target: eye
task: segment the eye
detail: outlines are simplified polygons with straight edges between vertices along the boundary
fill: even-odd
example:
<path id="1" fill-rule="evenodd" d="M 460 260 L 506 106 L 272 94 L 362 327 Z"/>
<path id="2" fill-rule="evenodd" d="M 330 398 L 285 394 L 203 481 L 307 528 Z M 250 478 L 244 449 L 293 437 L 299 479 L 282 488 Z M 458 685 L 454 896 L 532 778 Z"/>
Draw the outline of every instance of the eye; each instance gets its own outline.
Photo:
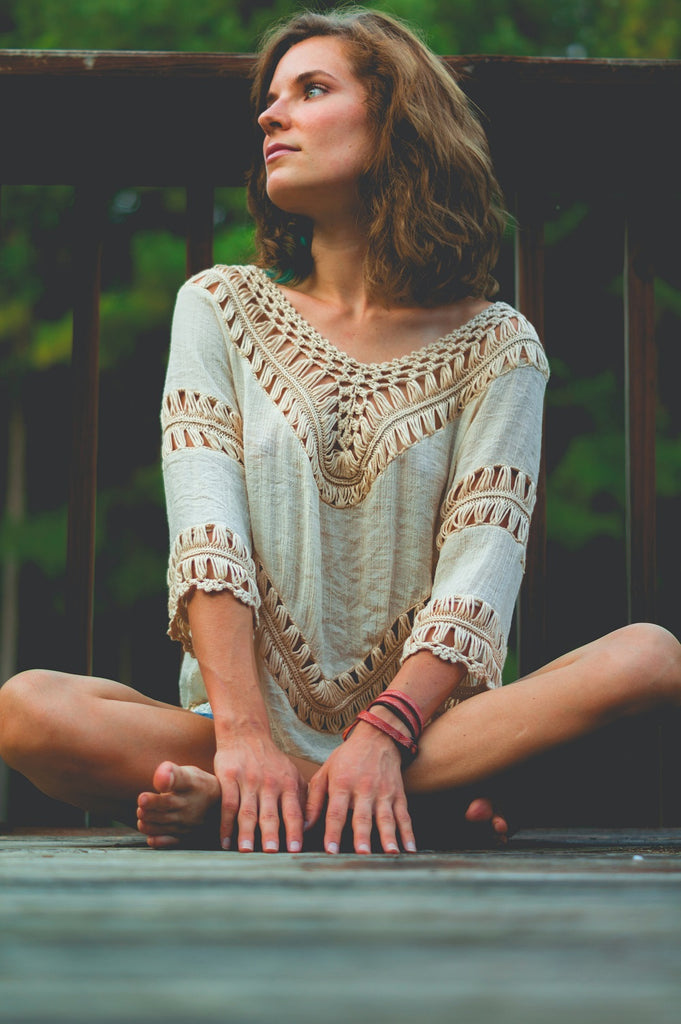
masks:
<path id="1" fill-rule="evenodd" d="M 310 83 L 304 87 L 304 95 L 308 98 L 314 98 L 317 96 L 325 94 L 328 90 L 322 85 L 318 83 Z"/>

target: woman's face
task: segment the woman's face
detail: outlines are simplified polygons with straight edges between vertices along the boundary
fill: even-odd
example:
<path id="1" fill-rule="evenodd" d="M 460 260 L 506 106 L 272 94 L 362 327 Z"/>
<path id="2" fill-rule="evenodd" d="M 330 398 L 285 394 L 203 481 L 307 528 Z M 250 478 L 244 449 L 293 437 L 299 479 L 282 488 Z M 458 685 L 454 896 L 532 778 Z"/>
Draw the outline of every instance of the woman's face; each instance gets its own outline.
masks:
<path id="1" fill-rule="evenodd" d="M 317 222 L 326 218 L 356 216 L 359 206 L 357 183 L 371 156 L 373 134 L 370 129 L 365 89 L 353 72 L 344 42 L 334 37 L 312 37 L 295 45 L 285 53 L 276 67 L 266 100 L 267 105 L 257 121 L 265 132 L 263 148 L 267 177 L 267 191 L 272 202 L 286 212 L 307 216 Z"/>

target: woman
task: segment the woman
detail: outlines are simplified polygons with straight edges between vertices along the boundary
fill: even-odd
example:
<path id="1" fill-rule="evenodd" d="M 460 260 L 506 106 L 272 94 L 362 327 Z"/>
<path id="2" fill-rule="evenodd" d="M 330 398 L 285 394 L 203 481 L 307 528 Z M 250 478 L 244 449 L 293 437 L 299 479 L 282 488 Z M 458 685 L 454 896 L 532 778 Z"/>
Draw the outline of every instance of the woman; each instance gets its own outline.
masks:
<path id="1" fill-rule="evenodd" d="M 451 794 L 625 715 L 681 701 L 681 649 L 670 633 L 649 624 L 629 627 L 575 651 L 510 687 L 499 689 L 507 633 L 521 574 L 537 474 L 546 361 L 535 332 L 519 313 L 493 298 L 491 274 L 504 221 L 484 136 L 450 75 L 408 30 L 381 13 L 301 15 L 273 35 L 260 56 L 253 86 L 263 144 L 250 181 L 250 205 L 257 224 L 258 266 L 206 270 L 186 284 L 178 297 L 163 408 L 165 476 L 172 546 L 169 572 L 171 632 L 185 647 L 179 710 L 114 682 L 33 671 L 13 678 L 0 695 L 0 752 L 51 796 L 128 821 L 136 799 L 138 826 L 153 847 L 175 846 L 219 812 L 221 846 L 270 851 L 302 849 L 305 829 L 320 828 L 326 852 L 337 852 L 349 817 L 354 851 L 370 853 L 372 828 L 386 853 L 417 849 L 412 818 L 423 795 L 441 794 L 441 814 Z M 488 820 L 502 837 L 507 825 L 482 798 L 469 806 L 467 818 Z"/>

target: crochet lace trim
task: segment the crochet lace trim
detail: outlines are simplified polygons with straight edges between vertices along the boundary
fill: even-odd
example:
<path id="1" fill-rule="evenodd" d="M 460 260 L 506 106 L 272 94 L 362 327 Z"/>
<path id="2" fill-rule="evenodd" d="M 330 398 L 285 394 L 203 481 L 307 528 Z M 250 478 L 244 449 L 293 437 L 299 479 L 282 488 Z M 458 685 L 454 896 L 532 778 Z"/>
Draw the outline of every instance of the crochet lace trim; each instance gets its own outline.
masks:
<path id="1" fill-rule="evenodd" d="M 164 395 L 161 417 L 163 434 L 162 453 L 164 457 L 179 449 L 204 447 L 227 454 L 243 465 L 244 459 L 242 417 L 225 403 L 199 392 L 176 390 Z"/>
<path id="2" fill-rule="evenodd" d="M 401 614 L 367 655 L 350 669 L 334 678 L 325 678 L 303 635 L 291 618 L 284 604 L 262 566 L 258 568 L 258 580 L 262 601 L 260 612 L 259 653 L 272 676 L 281 688 L 299 718 L 318 731 L 338 733 L 354 720 L 357 714 L 385 689 L 397 673 L 404 644 L 411 631 L 415 614 L 421 604 Z"/>
<path id="3" fill-rule="evenodd" d="M 454 332 L 408 355 L 383 363 L 361 363 L 335 347 L 306 322 L 262 270 L 254 267 L 216 267 L 193 278 L 193 283 L 212 293 L 234 344 L 248 361 L 257 380 L 288 421 L 307 453 L 322 501 L 336 507 L 354 506 L 364 500 L 377 476 L 402 452 L 450 422 L 496 378 L 520 366 L 533 366 L 548 378 L 548 363 L 533 327 L 519 313 L 504 303 L 493 304 Z"/>
<path id="4" fill-rule="evenodd" d="M 500 686 L 506 653 L 506 641 L 496 612 L 491 606 L 477 598 L 452 596 L 444 599 L 434 599 L 416 615 L 412 632 L 404 646 L 403 660 L 418 651 L 427 650 L 443 660 L 466 665 L 467 675 L 458 688 L 455 697 L 447 703 L 450 706 L 479 691 Z"/>
<path id="5" fill-rule="evenodd" d="M 255 565 L 241 539 L 226 526 L 219 524 L 207 524 L 189 528 L 178 535 L 171 549 L 168 572 L 169 597 L 168 602 L 170 625 L 168 631 L 170 638 L 181 641 L 184 651 L 194 654 L 187 612 L 187 603 L 190 593 L 195 589 L 211 592 L 229 590 L 243 603 L 258 612 L 260 597 L 257 589 Z"/>
<path id="6" fill-rule="evenodd" d="M 481 525 L 491 525 L 506 529 L 524 549 L 527 543 L 532 512 L 536 501 L 536 487 L 533 480 L 526 474 L 512 467 L 495 465 L 478 469 L 468 474 L 449 491 L 441 510 L 442 523 L 437 539 L 437 548 L 441 549 L 447 537 L 460 530 Z"/>

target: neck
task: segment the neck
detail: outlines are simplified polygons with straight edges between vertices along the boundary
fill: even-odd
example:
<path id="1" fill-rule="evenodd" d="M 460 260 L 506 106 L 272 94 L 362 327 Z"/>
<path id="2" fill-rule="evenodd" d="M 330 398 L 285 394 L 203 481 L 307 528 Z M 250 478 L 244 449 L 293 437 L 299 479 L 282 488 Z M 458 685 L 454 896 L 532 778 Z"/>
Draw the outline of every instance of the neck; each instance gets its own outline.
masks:
<path id="1" fill-rule="evenodd" d="M 299 290 L 344 312 L 359 317 L 373 304 L 368 297 L 363 271 L 366 243 L 365 233 L 355 225 L 344 225 L 340 230 L 335 227 L 332 231 L 316 223 L 312 243 L 313 270 L 307 279 L 299 286 Z"/>

